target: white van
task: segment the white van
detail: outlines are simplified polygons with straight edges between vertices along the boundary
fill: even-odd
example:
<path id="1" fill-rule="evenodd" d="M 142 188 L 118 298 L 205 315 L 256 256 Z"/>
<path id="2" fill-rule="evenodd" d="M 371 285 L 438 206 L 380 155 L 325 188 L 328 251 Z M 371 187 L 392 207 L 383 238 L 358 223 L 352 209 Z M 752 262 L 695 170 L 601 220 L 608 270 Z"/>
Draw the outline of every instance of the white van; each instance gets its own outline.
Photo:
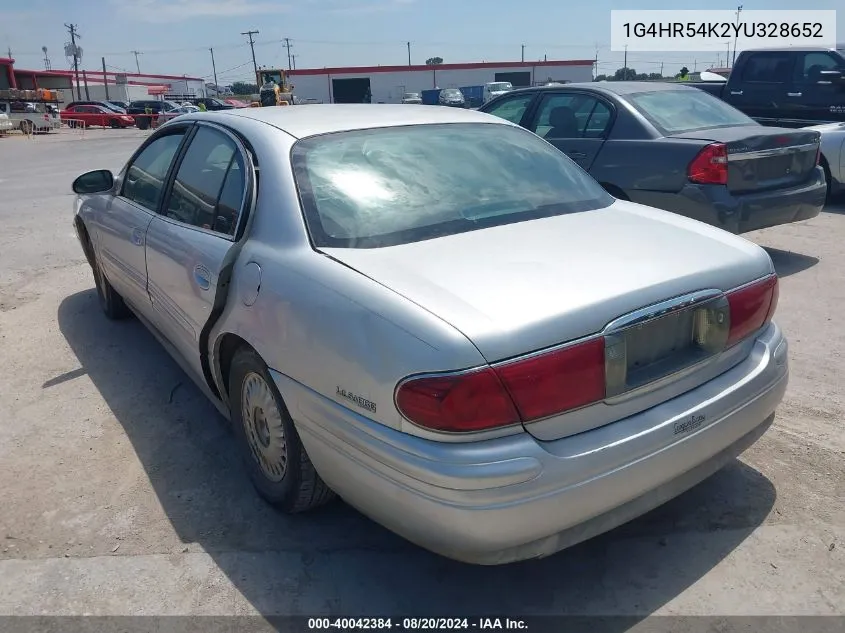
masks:
<path id="1" fill-rule="evenodd" d="M 491 82 L 484 85 L 483 96 L 483 102 L 486 103 L 492 99 L 500 95 L 513 90 L 513 85 L 509 82 Z"/>

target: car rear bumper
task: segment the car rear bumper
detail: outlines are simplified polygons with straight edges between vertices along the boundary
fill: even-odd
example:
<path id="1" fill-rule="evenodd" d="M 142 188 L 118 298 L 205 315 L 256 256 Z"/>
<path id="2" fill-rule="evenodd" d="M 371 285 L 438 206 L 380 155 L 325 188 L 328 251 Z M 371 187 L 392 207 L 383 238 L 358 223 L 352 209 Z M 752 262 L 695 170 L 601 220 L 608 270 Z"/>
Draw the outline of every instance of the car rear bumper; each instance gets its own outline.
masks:
<path id="1" fill-rule="evenodd" d="M 679 194 L 631 191 L 631 197 L 633 201 L 671 211 L 724 229 L 734 233 L 742 233 L 778 225 L 811 219 L 820 213 L 825 204 L 826 188 L 823 168 L 817 167 L 808 181 L 796 187 L 744 194 L 732 194 L 725 186 L 686 184 Z"/>
<path id="2" fill-rule="evenodd" d="M 730 370 L 695 389 L 634 416 L 557 441 L 539 442 L 526 433 L 477 442 L 434 442 L 389 429 L 358 414 L 276 372 L 272 372 L 312 461 L 325 482 L 349 503 L 389 529 L 426 548 L 448 557 L 476 564 L 499 564 L 546 556 L 615 527 L 642 514 L 690 488 L 726 464 L 767 430 L 788 383 L 787 342 L 773 323 L 751 345 L 749 356 Z"/>

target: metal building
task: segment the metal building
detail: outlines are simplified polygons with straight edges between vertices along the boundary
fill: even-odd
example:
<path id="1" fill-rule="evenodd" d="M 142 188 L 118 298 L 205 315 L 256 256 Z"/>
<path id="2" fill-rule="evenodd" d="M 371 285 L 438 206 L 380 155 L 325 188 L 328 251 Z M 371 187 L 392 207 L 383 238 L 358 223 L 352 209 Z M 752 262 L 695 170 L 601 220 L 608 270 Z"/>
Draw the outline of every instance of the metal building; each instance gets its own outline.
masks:
<path id="1" fill-rule="evenodd" d="M 550 81 L 565 83 L 592 80 L 594 60 L 557 60 L 553 61 L 502 62 L 426 65 L 357 67 L 309 69 L 297 69 L 288 71 L 295 95 L 301 99 L 310 99 L 325 103 L 361 103 L 371 97 L 371 103 L 399 103 L 404 92 L 420 92 L 427 89 L 473 86 L 496 81 L 509 81 L 516 87 L 524 87 L 546 83 Z"/>

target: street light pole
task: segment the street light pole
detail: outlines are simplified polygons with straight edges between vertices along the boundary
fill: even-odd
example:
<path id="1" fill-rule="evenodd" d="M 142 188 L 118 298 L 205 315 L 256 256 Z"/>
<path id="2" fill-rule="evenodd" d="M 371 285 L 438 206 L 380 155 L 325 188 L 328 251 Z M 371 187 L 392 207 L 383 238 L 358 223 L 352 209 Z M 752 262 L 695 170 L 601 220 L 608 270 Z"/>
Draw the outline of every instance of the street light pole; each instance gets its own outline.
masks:
<path id="1" fill-rule="evenodd" d="M 735 36 L 733 57 L 731 63 L 731 68 L 734 64 L 736 59 L 736 52 L 738 36 L 739 16 L 743 9 L 743 5 L 738 5 L 736 13 L 736 23 L 737 29 L 735 32 Z"/>

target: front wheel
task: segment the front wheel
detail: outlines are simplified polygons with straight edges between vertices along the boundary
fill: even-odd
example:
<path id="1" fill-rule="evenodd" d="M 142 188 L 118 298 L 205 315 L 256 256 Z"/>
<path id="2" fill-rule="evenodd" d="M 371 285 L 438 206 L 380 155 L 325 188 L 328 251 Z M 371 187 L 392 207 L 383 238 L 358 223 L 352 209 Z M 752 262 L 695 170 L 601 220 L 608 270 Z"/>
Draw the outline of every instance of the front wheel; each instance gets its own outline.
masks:
<path id="1" fill-rule="evenodd" d="M 112 129 L 119 129 L 122 127 L 121 126 L 120 122 L 116 119 L 111 119 L 109 125 Z"/>
<path id="2" fill-rule="evenodd" d="M 112 320 L 118 320 L 130 317 L 131 313 L 120 294 L 116 292 L 105 276 L 97 259 L 94 257 L 92 265 L 96 288 L 100 305 L 105 315 Z"/>
<path id="3" fill-rule="evenodd" d="M 335 495 L 319 476 L 309 458 L 266 365 L 255 351 L 245 346 L 237 351 L 230 366 L 229 377 L 229 389 L 232 421 L 239 448 L 253 484 L 262 498 L 285 512 L 296 513 L 309 510 L 325 503 Z"/>

